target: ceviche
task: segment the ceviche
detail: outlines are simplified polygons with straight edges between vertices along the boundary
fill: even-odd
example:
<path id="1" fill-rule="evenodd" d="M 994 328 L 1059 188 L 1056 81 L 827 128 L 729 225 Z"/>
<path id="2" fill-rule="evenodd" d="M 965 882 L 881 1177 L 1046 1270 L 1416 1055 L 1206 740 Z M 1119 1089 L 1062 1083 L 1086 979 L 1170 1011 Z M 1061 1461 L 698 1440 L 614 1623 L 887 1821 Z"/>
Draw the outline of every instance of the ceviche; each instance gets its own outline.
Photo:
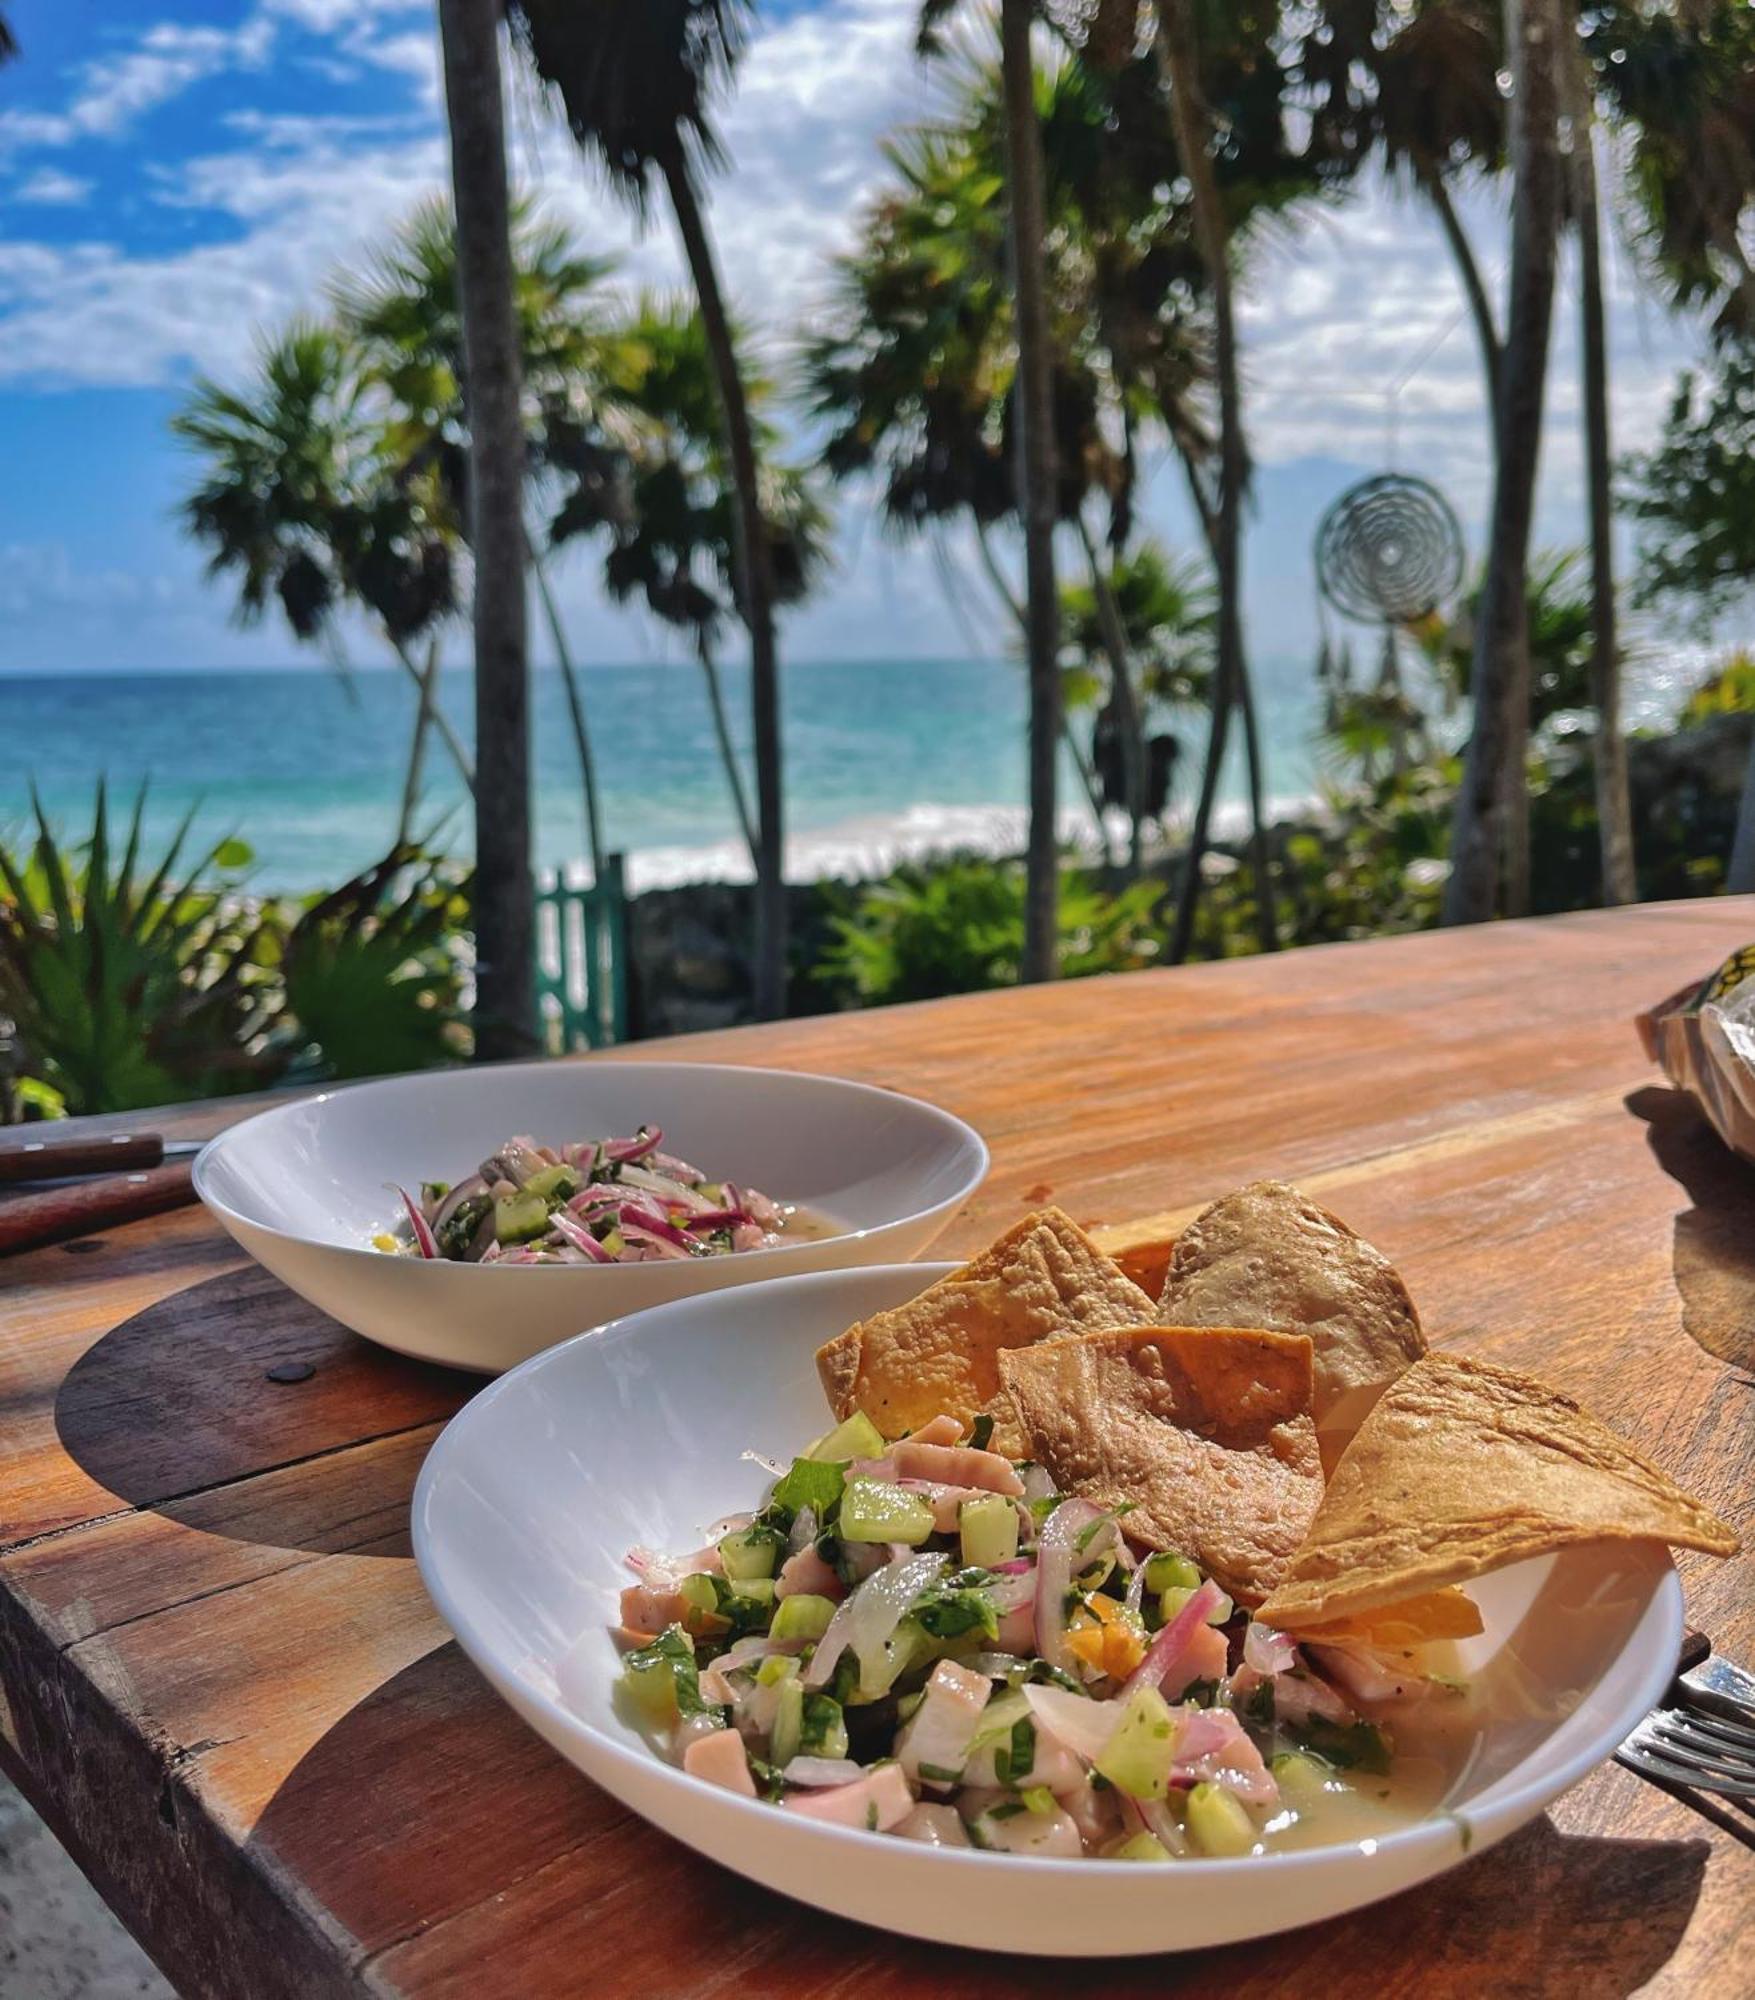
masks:
<path id="1" fill-rule="evenodd" d="M 518 1264 L 623 1263 L 722 1256 L 772 1245 L 783 1235 L 822 1233 L 813 1220 L 746 1185 L 710 1180 L 702 1170 L 661 1150 L 663 1130 L 643 1126 L 632 1136 L 583 1140 L 555 1148 L 526 1137 L 512 1137 L 458 1183 L 426 1182 L 417 1200 L 399 1186 L 407 1230 L 382 1230 L 373 1239 L 375 1247 L 392 1254 L 465 1262 Z"/>
<path id="2" fill-rule="evenodd" d="M 836 1427 L 777 1476 L 763 1504 L 681 1558 L 635 1549 L 619 1612 L 624 1708 L 694 1777 L 809 1819 L 941 1845 L 1036 1856 L 1165 1861 L 1366 1837 L 1434 1809 L 1479 1740 L 1486 1689 L 1470 1689 L 1456 1644 L 1483 1633 L 1481 1610 L 1460 1586 L 1507 1563 L 1610 1536 L 1733 1553 L 1736 1533 L 1558 1390 L 1489 1363 L 1431 1352 L 1405 1285 L 1380 1253 L 1296 1190 L 1262 1182 L 1217 1202 L 1177 1239 L 1155 1300 L 1057 1208 L 1026 1216 L 967 1264 L 825 1342 L 815 1360 Z"/>
<path id="3" fill-rule="evenodd" d="M 1372 1696 L 1456 1698 L 1457 1683 L 1429 1676 L 1418 1644 L 1374 1645 L 1367 1636 L 1308 1650 L 1254 1619 L 1179 1549 L 1134 1550 L 1123 1533 L 1125 1511 L 1057 1493 L 1043 1468 L 987 1449 L 992 1428 L 942 1416 L 892 1445 L 858 1414 L 794 1461 L 756 1512 L 727 1521 L 712 1544 L 677 1560 L 636 1549 L 627 1558 L 640 1579 L 621 1596 L 624 1709 L 693 1776 L 803 1816 L 935 1844 L 1043 1856 L 1155 1860 L 1262 1852 L 1360 1792 L 1383 1791 L 1395 1745 L 1370 1712 Z"/>

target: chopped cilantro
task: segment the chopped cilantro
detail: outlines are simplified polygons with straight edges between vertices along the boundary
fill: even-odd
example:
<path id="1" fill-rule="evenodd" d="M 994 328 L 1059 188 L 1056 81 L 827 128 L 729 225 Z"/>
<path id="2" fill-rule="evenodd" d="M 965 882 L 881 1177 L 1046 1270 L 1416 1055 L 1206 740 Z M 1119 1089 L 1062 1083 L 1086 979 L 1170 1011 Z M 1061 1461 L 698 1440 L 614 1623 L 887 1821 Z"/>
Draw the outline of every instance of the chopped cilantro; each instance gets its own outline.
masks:
<path id="1" fill-rule="evenodd" d="M 1082 1530 L 1075 1542 L 1076 1551 L 1082 1554 L 1092 1543 L 1104 1528 L 1117 1522 L 1134 1508 L 1138 1502 L 1126 1502 L 1102 1515 Z"/>
<path id="2" fill-rule="evenodd" d="M 1082 1696 L 1088 1696 L 1088 1689 L 1074 1676 L 1038 1657 L 1031 1660 L 1022 1680 L 1029 1683 L 1055 1686 Z"/>
<path id="3" fill-rule="evenodd" d="M 1389 1772 L 1390 1751 L 1386 1738 L 1378 1727 L 1365 1721 L 1343 1726 L 1313 1714 L 1290 1733 L 1297 1745 L 1341 1769 L 1354 1769 L 1374 1775 L 1385 1775 Z"/>
<path id="4" fill-rule="evenodd" d="M 998 1614 L 988 1588 L 995 1581 L 990 1572 L 980 1569 L 966 1569 L 932 1583 L 911 1605 L 910 1613 L 931 1637 L 942 1640 L 955 1640 L 975 1634 L 990 1640 L 998 1636 Z"/>
<path id="5" fill-rule="evenodd" d="M 809 1506 L 820 1525 L 826 1523 L 838 1506 L 845 1483 L 845 1464 L 799 1458 L 776 1484 L 763 1511 L 764 1523 L 779 1526 L 776 1516 L 784 1515 L 787 1528 L 800 1511 Z"/>
<path id="6" fill-rule="evenodd" d="M 951 1784 L 957 1783 L 961 1777 L 961 1771 L 953 1768 L 922 1762 L 918 1768 L 920 1777 L 931 1782 Z"/>
<path id="7" fill-rule="evenodd" d="M 874 1801 L 867 1804 L 865 1824 L 867 1830 L 874 1832 L 879 1831 L 879 1814 L 877 1805 Z"/>
<path id="8" fill-rule="evenodd" d="M 1264 1730 L 1271 1728 L 1275 1719 L 1276 1708 L 1275 1687 L 1272 1678 L 1264 1678 L 1236 1704 L 1236 1714 L 1245 1725 Z"/>
<path id="9" fill-rule="evenodd" d="M 972 1427 L 971 1446 L 976 1449 L 987 1449 L 994 1429 L 994 1419 L 991 1413 L 983 1412 L 975 1416 Z"/>
<path id="10" fill-rule="evenodd" d="M 1018 1719 L 1012 1727 L 1008 1743 L 996 1749 L 994 1759 L 995 1775 L 1001 1785 L 1021 1783 L 1034 1764 L 1036 1755 L 1036 1735 L 1033 1721 L 1026 1715 Z"/>
<path id="11" fill-rule="evenodd" d="M 1018 1816 L 1027 1810 L 1021 1800 L 1007 1800 L 988 1809 L 987 1818 L 996 1821 L 1006 1820 Z"/>
<path id="12" fill-rule="evenodd" d="M 649 1643 L 627 1655 L 622 1670 L 629 1690 L 642 1709 L 657 1716 L 673 1702 L 677 1716 L 686 1718 L 708 1712 L 719 1713 L 718 1706 L 702 1701 L 693 1641 L 681 1625 L 673 1624 Z"/>

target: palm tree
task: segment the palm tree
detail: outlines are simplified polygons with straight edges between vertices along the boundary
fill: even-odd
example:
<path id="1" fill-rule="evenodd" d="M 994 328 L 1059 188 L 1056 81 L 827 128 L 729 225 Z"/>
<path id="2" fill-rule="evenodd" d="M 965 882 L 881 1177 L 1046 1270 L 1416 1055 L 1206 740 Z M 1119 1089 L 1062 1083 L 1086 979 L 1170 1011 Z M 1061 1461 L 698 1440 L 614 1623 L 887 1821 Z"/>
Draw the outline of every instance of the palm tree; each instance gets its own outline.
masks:
<path id="1" fill-rule="evenodd" d="M 1007 187 L 1018 375 L 1014 406 L 1019 511 L 1023 521 L 1029 708 L 1025 936 L 1019 975 L 1026 982 L 1052 979 L 1057 969 L 1059 866 L 1057 830 L 1057 752 L 1061 697 L 1058 655 L 1058 618 L 1053 545 L 1056 510 L 1056 471 L 1045 242 L 1046 224 L 1041 141 L 1036 115 L 1035 74 L 1030 39 L 1036 15 L 1035 0 L 1001 0 L 1001 60 L 1008 164 Z"/>
<path id="2" fill-rule="evenodd" d="M 459 309 L 456 229 L 450 203 L 434 197 L 416 209 L 362 271 L 345 273 L 330 287 L 337 316 L 392 406 L 387 440 L 406 478 L 437 471 L 459 522 L 467 517 L 469 416 L 464 391 L 463 328 Z M 605 344 L 598 298 L 612 264 L 580 253 L 564 228 L 538 220 L 526 203 L 513 202 L 510 220 L 523 413 L 533 504 L 557 505 L 587 466 L 601 483 L 617 448 L 600 423 Z M 603 880 L 605 860 L 601 807 L 583 691 L 545 568 L 542 536 L 528 536 L 537 594 L 557 657 L 579 762 L 593 880 Z"/>
<path id="3" fill-rule="evenodd" d="M 1612 458 L 1607 380 L 1607 347 L 1599 225 L 1599 202 L 1592 95 L 1594 79 L 1584 48 L 1575 46 L 1561 53 L 1562 80 L 1571 119 L 1569 210 L 1578 244 L 1580 328 L 1590 543 L 1592 622 L 1592 695 L 1596 716 L 1593 758 L 1604 904 L 1617 905 L 1634 902 L 1638 895 L 1628 754 L 1623 728 L 1612 531 Z"/>
<path id="4" fill-rule="evenodd" d="M 171 430 L 204 461 L 201 476 L 181 509 L 185 528 L 210 551 L 209 575 L 237 577 L 239 619 L 253 624 L 277 604 L 299 641 L 322 644 L 338 666 L 344 662 L 335 617 L 345 604 L 371 616 L 417 694 L 416 715 L 395 842 L 407 841 L 417 805 L 427 732 L 436 726 L 467 788 L 474 784 L 469 757 L 435 700 L 440 628 L 456 611 L 457 520 L 442 482 L 430 471 L 409 477 L 391 453 L 358 346 L 334 328 L 301 321 L 262 348 L 255 380 L 238 390 L 199 377 Z"/>
<path id="5" fill-rule="evenodd" d="M 557 545 L 577 535 L 607 532 L 606 584 L 617 600 L 640 595 L 657 618 L 688 635 L 702 669 L 718 746 L 738 824 L 754 863 L 760 838 L 726 711 L 717 660 L 718 635 L 737 612 L 737 512 L 705 323 L 697 308 L 649 297 L 602 332 L 602 397 L 613 413 L 625 456 L 627 489 L 608 507 L 568 494 L 549 529 Z M 829 520 L 811 484 L 800 471 L 777 462 L 778 435 L 762 416 L 772 385 L 754 374 L 744 377 L 761 465 L 761 504 L 771 548 L 777 603 L 799 601 L 828 560 Z"/>
<path id="6" fill-rule="evenodd" d="M 6 16 L 0 13 L 0 66 L 17 58 L 18 52 L 18 44 Z"/>
<path id="7" fill-rule="evenodd" d="M 525 445 L 498 43 L 499 9 L 494 0 L 439 0 L 457 235 L 457 282 L 469 413 L 470 544 L 474 562 L 475 707 L 478 774 L 473 894 L 476 959 L 475 1048 L 479 1059 L 519 1055 L 535 1048 L 535 911 L 530 832 L 531 806 L 525 587 Z"/>
<path id="8" fill-rule="evenodd" d="M 509 15 L 538 75 L 557 92 L 574 136 L 639 215 L 646 213 L 654 184 L 661 182 L 670 201 L 709 342 L 736 502 L 737 603 L 750 635 L 757 836 L 755 1010 L 768 1019 L 785 1011 L 786 908 L 778 665 L 774 627 L 775 577 L 770 529 L 761 514 L 759 466 L 744 381 L 700 197 L 701 176 L 721 158 L 709 108 L 713 91 L 729 76 L 741 52 L 747 0 L 510 0 Z"/>
<path id="9" fill-rule="evenodd" d="M 1272 876 L 1266 849 L 1258 735 L 1243 649 L 1241 602 L 1241 517 L 1250 466 L 1242 426 L 1242 400 L 1231 264 L 1231 229 L 1213 158 L 1213 119 L 1202 89 L 1199 40 L 1191 0 L 1159 0 L 1156 38 L 1168 90 L 1176 151 L 1190 186 L 1195 230 L 1212 305 L 1220 410 L 1219 471 L 1216 501 L 1201 510 L 1211 538 L 1219 602 L 1217 660 L 1206 762 L 1178 898 L 1170 955 L 1173 964 L 1184 960 L 1192 942 L 1204 858 L 1233 706 L 1241 709 L 1248 751 L 1254 876 L 1259 940 L 1265 951 L 1278 943 Z"/>
<path id="10" fill-rule="evenodd" d="M 1451 868 L 1442 905 L 1446 923 L 1485 921 L 1495 912 L 1502 851 L 1517 856 L 1518 842 L 1506 838 L 1506 824 L 1520 801 L 1526 814 L 1530 690 L 1525 630 L 1528 551 L 1544 399 L 1562 185 L 1558 139 L 1559 69 L 1569 28 L 1560 0 L 1514 0 L 1508 15 L 1513 66 L 1512 145 L 1514 187 L 1509 316 L 1497 414 L 1498 449 L 1491 531 L 1472 670 L 1474 719 L 1453 818 Z M 1510 908 L 1527 901 L 1527 876 L 1507 889 Z"/>

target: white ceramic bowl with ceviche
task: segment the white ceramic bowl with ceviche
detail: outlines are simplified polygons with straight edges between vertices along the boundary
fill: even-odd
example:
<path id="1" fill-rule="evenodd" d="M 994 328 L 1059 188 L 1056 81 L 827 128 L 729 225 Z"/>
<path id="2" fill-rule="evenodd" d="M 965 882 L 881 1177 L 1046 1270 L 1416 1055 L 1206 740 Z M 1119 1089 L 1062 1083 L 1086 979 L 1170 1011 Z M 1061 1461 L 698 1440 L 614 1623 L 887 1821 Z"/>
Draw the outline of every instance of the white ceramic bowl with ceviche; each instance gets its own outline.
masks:
<path id="1" fill-rule="evenodd" d="M 921 1252 L 986 1175 L 987 1149 L 972 1128 L 938 1108 L 894 1092 L 835 1078 L 734 1066 L 589 1060 L 519 1064 L 409 1076 L 337 1088 L 255 1115 L 218 1137 L 198 1156 L 193 1181 L 204 1204 L 251 1255 L 300 1295 L 357 1332 L 403 1353 L 463 1368 L 496 1373 L 569 1336 L 648 1307 L 769 1276 L 907 1259 Z"/>
<path id="2" fill-rule="evenodd" d="M 1387 1657 L 1358 1628 L 1317 1650 L 1246 1620 L 1186 1553 L 1145 1548 L 1118 1508 L 1055 1495 L 1040 1463 L 1019 1470 L 983 1424 L 918 1424 L 912 1444 L 887 1443 L 863 1414 L 835 1423 L 814 1358 L 825 1342 L 914 1298 L 952 1267 L 915 1265 L 805 1276 L 672 1303 L 542 1354 L 485 1390 L 450 1424 L 428 1457 L 413 1500 L 414 1551 L 429 1592 L 469 1656 L 520 1715 L 578 1768 L 661 1829 L 727 1867 L 824 1910 L 944 1943 L 1083 1957 L 1208 1946 L 1288 1928 L 1376 1900 L 1443 1871 L 1513 1831 L 1609 1755 L 1673 1674 L 1682 1625 L 1682 1592 L 1658 1541 L 1589 1541 L 1502 1568 L 1419 1602 L 1462 1603 L 1479 1633 Z M 1313 1433 L 1299 1432 L 1300 1475 L 1315 1478 Z"/>

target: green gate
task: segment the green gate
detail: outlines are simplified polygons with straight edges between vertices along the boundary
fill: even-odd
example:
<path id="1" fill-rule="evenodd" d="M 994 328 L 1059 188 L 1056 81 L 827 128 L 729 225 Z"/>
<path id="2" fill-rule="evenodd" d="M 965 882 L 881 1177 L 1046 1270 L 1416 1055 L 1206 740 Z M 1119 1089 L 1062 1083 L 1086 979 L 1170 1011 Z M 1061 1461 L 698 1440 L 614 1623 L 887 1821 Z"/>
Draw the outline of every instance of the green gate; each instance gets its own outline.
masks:
<path id="1" fill-rule="evenodd" d="M 538 882 L 536 901 L 537 987 L 540 1031 L 551 1054 L 598 1048 L 625 1041 L 627 1034 L 627 904 L 623 855 L 606 856 L 602 882 L 570 887 L 561 878 Z"/>

